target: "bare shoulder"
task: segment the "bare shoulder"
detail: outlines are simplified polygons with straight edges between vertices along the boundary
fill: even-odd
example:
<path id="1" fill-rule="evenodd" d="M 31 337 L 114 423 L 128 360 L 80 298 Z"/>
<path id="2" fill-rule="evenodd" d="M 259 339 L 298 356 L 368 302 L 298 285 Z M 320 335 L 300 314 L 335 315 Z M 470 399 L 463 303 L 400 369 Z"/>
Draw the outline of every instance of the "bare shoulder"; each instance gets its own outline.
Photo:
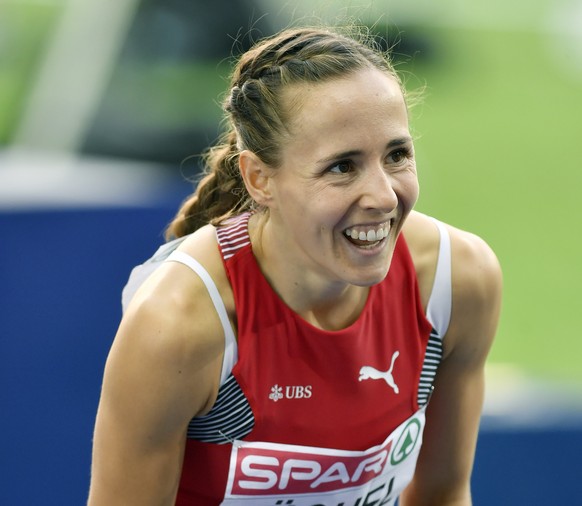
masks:
<path id="1" fill-rule="evenodd" d="M 483 239 L 476 235 L 445 223 L 451 240 L 454 291 L 463 298 L 474 297 L 478 298 L 492 294 L 500 289 L 501 281 L 501 269 L 495 253 Z M 413 211 L 407 220 L 403 231 L 410 249 L 418 274 L 422 275 L 425 270 L 433 271 L 438 257 L 439 239 L 439 233 L 433 219 L 421 213 Z"/>
<path id="2" fill-rule="evenodd" d="M 488 350 L 496 328 L 501 304 L 502 278 L 501 267 L 495 254 L 489 245 L 480 237 L 470 232 L 445 224 L 451 241 L 452 273 L 452 290 L 453 296 L 451 322 L 445 343 L 447 356 L 454 348 L 459 354 L 464 347 L 477 353 L 479 349 Z M 407 220 L 404 231 L 418 275 L 420 289 L 424 299 L 430 291 L 434 278 L 434 271 L 438 257 L 439 233 L 432 219 L 420 212 L 413 212 Z M 483 346 L 474 346 L 480 342 Z"/>
<path id="3" fill-rule="evenodd" d="M 450 341 L 448 349 L 454 348 L 458 357 L 471 362 L 484 362 L 496 331 L 501 307 L 502 287 L 502 273 L 500 264 L 494 252 L 482 238 L 472 233 L 448 226 L 451 239 L 453 304 L 449 334 Z"/>
<path id="4" fill-rule="evenodd" d="M 215 283 L 228 312 L 229 316 L 233 319 L 235 310 L 232 289 L 226 274 L 222 258 L 216 236 L 216 227 L 207 225 L 188 237 L 179 248 L 181 250 L 197 260 L 207 271 L 210 275 Z"/>
<path id="5" fill-rule="evenodd" d="M 110 355 L 122 354 L 124 361 L 130 360 L 129 355 L 138 356 L 143 355 L 141 363 L 146 364 L 149 357 L 155 357 L 156 364 L 155 371 L 168 375 L 168 384 L 177 390 L 183 385 L 186 395 L 192 385 L 197 385 L 197 395 L 189 397 L 195 404 L 189 403 L 192 413 L 187 413 L 187 417 L 206 412 L 214 402 L 218 386 L 224 348 L 224 336 L 223 329 L 207 288 L 201 278 L 184 265 L 177 262 L 164 262 L 140 287 L 129 305 L 122 321 Z M 212 227 L 206 227 L 185 240 L 180 248 L 202 264 L 214 280 L 226 279 L 215 241 Z M 171 376 L 175 376 L 174 381 L 169 381 Z"/>
<path id="6" fill-rule="evenodd" d="M 500 291 L 502 279 L 501 269 L 498 259 L 489 245 L 480 237 L 472 233 L 447 225 L 451 240 L 453 276 L 453 289 L 463 299 L 469 302 L 473 299 L 477 300 L 490 297 Z"/>

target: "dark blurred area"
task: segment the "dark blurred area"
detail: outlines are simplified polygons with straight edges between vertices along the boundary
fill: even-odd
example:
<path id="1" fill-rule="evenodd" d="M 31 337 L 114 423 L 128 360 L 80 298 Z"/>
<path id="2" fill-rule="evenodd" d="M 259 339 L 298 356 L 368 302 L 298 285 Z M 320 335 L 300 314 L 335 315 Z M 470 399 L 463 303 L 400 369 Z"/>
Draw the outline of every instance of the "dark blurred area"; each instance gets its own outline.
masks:
<path id="1" fill-rule="evenodd" d="M 81 149 L 85 154 L 153 161 L 174 165 L 194 156 L 188 163 L 195 163 L 197 155 L 215 140 L 219 133 L 219 122 L 221 117 L 220 98 L 226 87 L 232 59 L 246 50 L 257 40 L 272 34 L 281 27 L 274 17 L 263 11 L 261 3 L 250 0 L 199 0 L 195 2 L 187 0 L 144 0 L 140 4 L 111 79 Z M 430 43 L 422 37 L 377 23 L 370 27 L 374 38 L 385 51 L 390 50 L 395 60 L 406 61 L 414 56 L 424 58 L 432 54 Z"/>
<path id="2" fill-rule="evenodd" d="M 225 87 L 230 57 L 244 51 L 257 39 L 272 34 L 275 28 L 270 19 L 253 0 L 242 0 L 234 2 L 227 0 L 145 0 L 140 3 L 109 84 L 104 95 L 81 151 L 87 154 L 156 161 L 175 165 L 191 155 L 199 154 L 217 136 L 220 111 L 217 94 Z"/>
<path id="3" fill-rule="evenodd" d="M 192 178 L 199 171 L 198 156 L 220 135 L 221 104 L 233 62 L 255 42 L 289 25 L 289 21 L 268 2 L 259 0 L 127 0 L 122 4 L 107 5 L 96 2 L 38 2 L 9 0 L 4 8 L 0 3 L 0 28 L 4 27 L 3 53 L 10 57 L 9 46 L 16 43 L 17 54 L 27 67 L 6 60 L 4 72 L 14 81 L 11 89 L 0 91 L 12 96 L 10 103 L 0 104 L 5 113 L 4 121 L 0 120 L 0 143 L 33 151 L 37 150 L 94 157 L 152 163 L 171 169 L 164 172 Z M 400 66 L 415 60 L 427 61 L 435 58 L 435 46 L 425 31 L 376 20 L 366 26 L 373 38 Z M 316 18 L 303 24 L 324 23 Z"/>

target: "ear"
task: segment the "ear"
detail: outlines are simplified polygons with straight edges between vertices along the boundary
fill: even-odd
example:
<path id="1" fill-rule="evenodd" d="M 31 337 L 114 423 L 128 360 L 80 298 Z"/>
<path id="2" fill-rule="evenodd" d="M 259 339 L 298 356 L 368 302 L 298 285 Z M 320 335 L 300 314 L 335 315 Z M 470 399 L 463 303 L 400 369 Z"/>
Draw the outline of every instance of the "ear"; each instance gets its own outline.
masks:
<path id="1" fill-rule="evenodd" d="M 270 181 L 272 173 L 272 169 L 268 166 L 254 153 L 248 150 L 243 150 L 239 155 L 239 167 L 241 175 L 249 195 L 260 205 L 268 207 L 272 199 Z"/>

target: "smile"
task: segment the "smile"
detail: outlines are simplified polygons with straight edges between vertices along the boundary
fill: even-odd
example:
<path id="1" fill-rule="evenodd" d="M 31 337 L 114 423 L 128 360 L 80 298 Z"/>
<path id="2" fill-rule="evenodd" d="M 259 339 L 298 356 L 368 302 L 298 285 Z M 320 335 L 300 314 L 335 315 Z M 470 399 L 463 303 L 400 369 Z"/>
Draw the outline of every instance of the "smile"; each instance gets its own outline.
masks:
<path id="1" fill-rule="evenodd" d="M 388 222 L 379 226 L 366 226 L 349 228 L 344 231 L 344 235 L 353 243 L 359 246 L 368 246 L 377 243 L 387 237 L 389 236 L 391 222 Z"/>

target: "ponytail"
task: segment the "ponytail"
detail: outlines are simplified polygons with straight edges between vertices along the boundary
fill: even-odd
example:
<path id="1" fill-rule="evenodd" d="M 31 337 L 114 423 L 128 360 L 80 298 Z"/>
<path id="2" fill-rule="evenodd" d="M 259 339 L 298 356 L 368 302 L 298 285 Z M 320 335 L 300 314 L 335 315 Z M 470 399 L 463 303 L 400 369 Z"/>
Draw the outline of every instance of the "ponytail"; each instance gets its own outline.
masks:
<path id="1" fill-rule="evenodd" d="M 195 231 L 208 223 L 217 224 L 238 212 L 249 210 L 252 206 L 250 197 L 247 192 L 238 167 L 238 158 L 239 152 L 236 135 L 234 131 L 224 133 L 218 144 L 210 148 L 205 154 L 203 158 L 206 167 L 205 174 L 199 182 L 196 191 L 183 202 L 179 210 L 167 229 L 165 234 L 166 240 L 185 236 Z"/>

